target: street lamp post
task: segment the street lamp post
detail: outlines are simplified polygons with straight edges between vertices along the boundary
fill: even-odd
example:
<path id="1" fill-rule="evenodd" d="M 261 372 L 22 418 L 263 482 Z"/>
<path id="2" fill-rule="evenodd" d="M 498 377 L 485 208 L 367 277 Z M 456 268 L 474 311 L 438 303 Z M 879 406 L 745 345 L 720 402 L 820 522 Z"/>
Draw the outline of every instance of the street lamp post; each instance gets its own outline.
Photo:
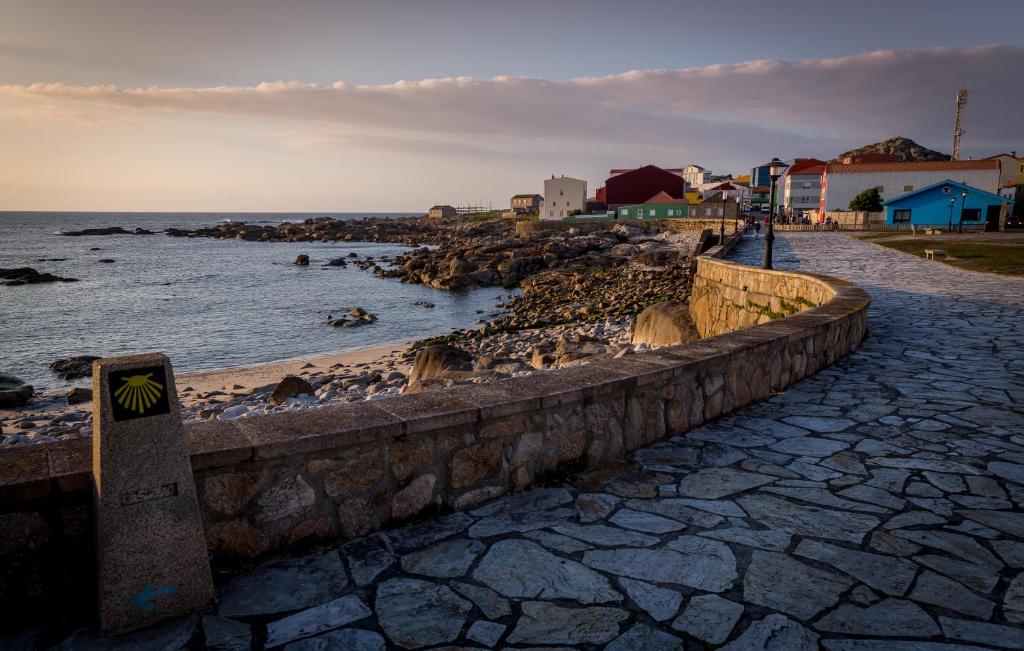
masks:
<path id="1" fill-rule="evenodd" d="M 765 249 L 763 267 L 765 269 L 773 269 L 773 249 L 774 235 L 773 226 L 775 210 L 776 196 L 775 198 L 777 180 L 788 166 L 776 157 L 771 160 L 768 164 L 771 183 L 770 188 L 770 198 L 768 224 L 765 240 Z"/>
<path id="2" fill-rule="evenodd" d="M 949 200 L 949 213 L 947 233 L 952 233 L 952 211 L 955 204 L 955 197 L 951 197 Z"/>
<path id="3" fill-rule="evenodd" d="M 726 207 L 728 204 L 728 199 L 726 196 L 721 209 L 720 230 L 720 235 L 718 244 L 723 246 L 724 242 L 724 228 Z"/>
<path id="4" fill-rule="evenodd" d="M 963 221 L 963 217 L 965 208 L 966 197 L 968 196 L 968 192 L 964 189 L 961 193 L 962 200 L 961 211 L 958 228 L 959 233 L 962 234 Z"/>

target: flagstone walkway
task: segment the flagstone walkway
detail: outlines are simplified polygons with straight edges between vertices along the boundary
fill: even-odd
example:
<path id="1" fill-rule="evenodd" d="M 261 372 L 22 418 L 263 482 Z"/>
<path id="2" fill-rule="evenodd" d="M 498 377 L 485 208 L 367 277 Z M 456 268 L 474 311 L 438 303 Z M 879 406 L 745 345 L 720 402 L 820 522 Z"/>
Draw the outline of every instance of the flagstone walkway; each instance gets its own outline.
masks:
<path id="1" fill-rule="evenodd" d="M 857 353 L 772 399 L 632 455 L 635 466 L 614 476 L 582 478 L 571 486 L 539 488 L 424 524 L 354 540 L 322 555 L 276 560 L 221 586 L 218 613 L 167 624 L 145 636 L 171 649 L 188 640 L 217 649 L 280 647 L 299 650 L 414 648 L 570 648 L 619 650 L 720 649 L 941 650 L 1024 647 L 1024 280 L 963 272 L 836 234 L 814 233 L 779 236 L 775 266 L 829 274 L 856 282 L 872 294 L 869 338 Z M 744 240 L 733 258 L 758 265 L 763 240 Z"/>

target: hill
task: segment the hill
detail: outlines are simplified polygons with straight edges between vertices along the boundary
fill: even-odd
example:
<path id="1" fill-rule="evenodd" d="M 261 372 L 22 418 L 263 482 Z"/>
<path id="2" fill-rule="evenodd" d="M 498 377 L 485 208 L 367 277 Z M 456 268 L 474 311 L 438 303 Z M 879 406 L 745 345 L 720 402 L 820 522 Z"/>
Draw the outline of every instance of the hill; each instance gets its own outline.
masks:
<path id="1" fill-rule="evenodd" d="M 924 147 L 910 139 L 900 136 L 847 151 L 836 157 L 835 161 L 840 161 L 845 158 L 860 156 L 867 154 L 891 154 L 897 156 L 899 161 L 936 161 L 949 160 L 951 156 Z"/>

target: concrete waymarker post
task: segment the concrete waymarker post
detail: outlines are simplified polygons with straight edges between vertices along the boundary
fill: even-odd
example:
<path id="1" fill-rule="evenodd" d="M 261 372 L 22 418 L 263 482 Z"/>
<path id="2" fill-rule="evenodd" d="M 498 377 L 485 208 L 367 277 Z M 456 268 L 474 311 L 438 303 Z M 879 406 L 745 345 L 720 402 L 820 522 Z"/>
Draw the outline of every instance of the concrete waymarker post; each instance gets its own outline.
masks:
<path id="1" fill-rule="evenodd" d="M 213 604 L 215 594 L 190 462 L 186 446 L 172 368 L 166 355 L 155 353 L 96 360 L 93 366 L 93 463 L 100 629 L 106 635 L 134 629 Z"/>

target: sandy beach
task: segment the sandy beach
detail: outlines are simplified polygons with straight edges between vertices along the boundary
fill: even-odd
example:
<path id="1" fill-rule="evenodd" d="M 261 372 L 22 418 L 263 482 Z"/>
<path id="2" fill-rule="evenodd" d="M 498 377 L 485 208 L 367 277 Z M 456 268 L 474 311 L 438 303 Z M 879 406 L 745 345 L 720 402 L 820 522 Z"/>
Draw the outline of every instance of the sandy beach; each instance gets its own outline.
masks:
<path id="1" fill-rule="evenodd" d="M 304 377 L 320 375 L 340 366 L 353 367 L 375 367 L 392 360 L 398 360 L 413 341 L 391 343 L 365 349 L 341 352 L 328 355 L 294 359 L 249 366 L 232 367 L 210 371 L 178 374 L 176 378 L 179 394 L 190 388 L 192 394 L 203 394 L 215 391 L 240 391 L 239 387 L 249 390 L 277 383 L 288 374 Z M 397 365 L 400 371 L 402 363 Z"/>

